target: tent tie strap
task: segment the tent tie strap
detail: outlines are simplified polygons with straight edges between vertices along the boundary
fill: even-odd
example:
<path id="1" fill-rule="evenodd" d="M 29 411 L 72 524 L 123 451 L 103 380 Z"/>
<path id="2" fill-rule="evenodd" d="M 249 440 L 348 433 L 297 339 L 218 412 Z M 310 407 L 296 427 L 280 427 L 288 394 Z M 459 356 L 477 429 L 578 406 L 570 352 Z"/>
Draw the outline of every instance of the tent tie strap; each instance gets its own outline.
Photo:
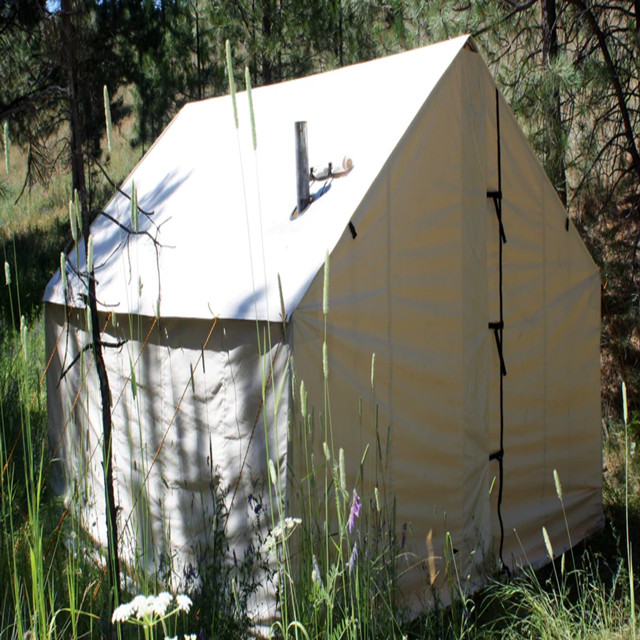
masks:
<path id="1" fill-rule="evenodd" d="M 490 455 L 490 460 L 497 460 L 499 469 L 499 480 L 497 502 L 497 514 L 500 527 L 500 532 L 498 556 L 503 570 L 510 576 L 509 569 L 504 560 L 503 554 L 505 537 L 504 524 L 502 513 L 502 502 L 504 490 L 504 381 L 506 374 L 506 368 L 503 355 L 503 336 L 504 322 L 503 299 L 503 246 L 507 242 L 502 220 L 502 206 L 503 202 L 500 121 L 500 99 L 499 92 L 496 86 L 495 94 L 496 104 L 496 141 L 498 190 L 487 190 L 487 197 L 493 199 L 499 228 L 498 251 L 499 297 L 499 322 L 489 322 L 489 329 L 493 330 L 500 362 L 500 370 L 499 401 L 500 413 L 499 450 Z"/>
<path id="2" fill-rule="evenodd" d="M 506 244 L 507 240 L 502 221 L 502 193 L 501 189 L 496 191 L 487 191 L 487 198 L 492 198 L 493 200 L 499 225 L 499 230 L 501 239 L 503 244 Z"/>
<path id="3" fill-rule="evenodd" d="M 504 378 L 507 374 L 503 353 L 502 342 L 502 331 L 504 328 L 504 321 L 499 321 L 497 322 L 488 322 L 488 328 L 493 330 L 495 338 L 498 355 L 500 360 L 500 364 L 501 374 Z"/>

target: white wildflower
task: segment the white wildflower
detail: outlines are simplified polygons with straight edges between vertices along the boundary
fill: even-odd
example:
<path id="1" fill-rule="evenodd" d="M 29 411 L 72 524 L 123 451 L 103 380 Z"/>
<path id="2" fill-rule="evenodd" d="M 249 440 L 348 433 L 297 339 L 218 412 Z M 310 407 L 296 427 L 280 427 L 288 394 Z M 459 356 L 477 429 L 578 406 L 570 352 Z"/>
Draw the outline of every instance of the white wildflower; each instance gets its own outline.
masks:
<path id="1" fill-rule="evenodd" d="M 140 620 L 141 619 L 148 616 L 149 612 L 148 605 L 148 598 L 143 595 L 137 595 L 131 603 L 136 618 Z"/>
<path id="2" fill-rule="evenodd" d="M 148 605 L 150 610 L 159 617 L 163 617 L 166 613 L 168 607 L 171 603 L 173 599 L 172 593 L 165 592 L 161 592 L 157 597 L 150 596 L 148 600 Z"/>
<path id="3" fill-rule="evenodd" d="M 264 549 L 267 554 L 275 548 L 277 542 L 280 540 L 284 541 L 289 537 L 291 533 L 302 521 L 300 518 L 287 517 L 282 520 L 274 527 L 265 540 Z"/>
<path id="4" fill-rule="evenodd" d="M 112 617 L 112 623 L 121 622 L 126 622 L 129 618 L 133 616 L 134 612 L 133 608 L 132 603 L 126 603 L 118 606 L 114 611 Z"/>
<path id="5" fill-rule="evenodd" d="M 165 640 L 177 640 L 177 636 L 169 637 L 170 636 L 165 636 Z"/>
<path id="6" fill-rule="evenodd" d="M 195 634 L 184 634 L 184 640 L 197 640 L 197 635 Z"/>
<path id="7" fill-rule="evenodd" d="M 182 594 L 178 594 L 176 597 L 177 609 L 186 613 L 188 613 L 192 605 L 192 601 L 188 595 Z"/>

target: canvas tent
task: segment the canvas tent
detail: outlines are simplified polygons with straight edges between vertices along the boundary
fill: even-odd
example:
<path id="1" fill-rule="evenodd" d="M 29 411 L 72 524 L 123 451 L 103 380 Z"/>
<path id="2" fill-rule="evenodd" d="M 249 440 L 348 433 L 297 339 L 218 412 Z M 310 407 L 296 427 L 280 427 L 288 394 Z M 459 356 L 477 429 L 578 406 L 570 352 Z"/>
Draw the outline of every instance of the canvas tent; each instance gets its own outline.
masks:
<path id="1" fill-rule="evenodd" d="M 573 542 L 602 525 L 599 377 L 599 274 L 471 39 L 463 37 L 344 69 L 253 90 L 258 151 L 253 151 L 247 95 L 237 94 L 239 128 L 236 132 L 230 96 L 184 106 L 121 188 L 127 194 L 135 181 L 141 208 L 140 234 L 131 235 L 129 199 L 118 193 L 104 209 L 121 227 L 102 215 L 91 226 L 104 339 L 124 346 L 105 350 L 112 395 L 115 479 L 125 555 L 136 555 L 151 568 L 170 555 L 187 567 L 208 541 L 216 508 L 210 485 L 215 474 L 226 491 L 228 544 L 239 556 L 248 549 L 256 526 L 252 501 L 265 492 L 268 458 L 284 478 L 291 478 L 302 463 L 295 451 L 295 405 L 299 381 L 304 380 L 311 405 L 324 412 L 323 347 L 323 264 L 330 255 L 330 291 L 326 333 L 334 446 L 344 448 L 350 484 L 355 481 L 364 449 L 375 440 L 374 411 L 379 429 L 391 431 L 386 482 L 396 501 L 396 529 L 408 531 L 401 559 L 401 587 L 414 609 L 444 585 L 444 534 L 449 531 L 462 572 L 473 586 L 499 567 L 501 555 L 507 566 L 547 560 L 540 527 L 545 526 L 558 553 L 569 545 L 552 471 L 560 477 Z M 58 463 L 59 491 L 83 497 L 83 520 L 96 539 L 105 540 L 102 489 L 100 396 L 87 345 L 81 283 L 69 268 L 67 299 L 57 272 L 46 290 L 46 340 L 53 357 L 48 373 L 50 441 Z M 349 156 L 354 166 L 346 177 L 312 184 L 311 191 L 331 185 L 302 215 L 292 218 L 296 197 L 293 122 L 306 120 L 311 165 Z M 274 587 L 267 584 L 255 600 L 270 608 L 275 601 Z M 371 358 L 375 352 L 375 399 L 371 401 Z M 291 482 L 284 484 L 290 509 L 296 509 Z M 259 354 L 257 344 L 269 331 L 268 346 Z M 270 524 L 263 519 L 257 526 L 265 536 Z"/>

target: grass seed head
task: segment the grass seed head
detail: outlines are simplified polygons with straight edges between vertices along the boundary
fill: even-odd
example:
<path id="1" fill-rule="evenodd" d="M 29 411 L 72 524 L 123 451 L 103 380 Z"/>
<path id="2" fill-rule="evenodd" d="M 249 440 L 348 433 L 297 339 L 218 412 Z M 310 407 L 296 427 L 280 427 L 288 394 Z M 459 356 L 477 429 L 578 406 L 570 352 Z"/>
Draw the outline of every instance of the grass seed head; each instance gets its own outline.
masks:
<path id="1" fill-rule="evenodd" d="M 94 244 L 93 237 L 90 235 L 87 242 L 87 270 L 90 274 L 93 270 L 94 248 Z"/>
<path id="2" fill-rule="evenodd" d="M 372 354 L 371 363 L 371 386 L 372 390 L 374 388 L 375 372 L 375 353 Z"/>
<path id="3" fill-rule="evenodd" d="M 103 87 L 103 94 L 105 117 L 105 121 L 107 140 L 108 150 L 110 154 L 112 151 L 112 123 L 110 107 L 110 101 L 108 89 L 105 84 Z"/>
<path id="4" fill-rule="evenodd" d="M 548 554 L 551 560 L 553 560 L 554 556 L 553 548 L 547 531 L 545 526 L 542 527 L 542 532 L 545 546 Z"/>
<path id="5" fill-rule="evenodd" d="M 139 230 L 139 213 L 137 195 L 137 190 L 135 186 L 135 182 L 132 182 L 131 191 L 130 211 L 131 225 L 132 231 L 137 234 Z"/>
<path id="6" fill-rule="evenodd" d="M 239 127 L 239 123 L 236 100 L 236 90 L 233 72 L 232 57 L 230 41 L 227 39 L 225 44 L 227 71 L 230 94 L 232 98 L 232 102 L 234 115 L 234 120 L 236 131 Z"/>
<path id="7" fill-rule="evenodd" d="M 329 279 L 330 263 L 329 252 L 327 249 L 326 256 L 324 266 L 324 272 L 323 295 L 323 313 L 325 316 L 328 314 L 329 306 Z"/>
<path id="8" fill-rule="evenodd" d="M 9 174 L 10 170 L 9 150 L 10 146 L 9 131 L 9 125 L 8 120 L 4 120 L 3 133 L 5 156 L 5 163 L 6 173 Z"/>
<path id="9" fill-rule="evenodd" d="M 323 373 L 325 380 L 328 379 L 329 374 L 328 363 L 328 353 L 326 341 L 324 342 L 323 343 Z"/>
<path id="10" fill-rule="evenodd" d="M 63 290 L 65 297 L 67 293 L 67 285 L 66 262 L 66 257 L 64 252 L 60 252 L 60 265 L 61 279 Z"/>
<path id="11" fill-rule="evenodd" d="M 74 199 L 73 201 L 75 220 L 76 218 L 77 230 L 81 236 L 83 231 L 81 210 L 80 207 L 79 194 L 76 188 L 74 191 Z"/>
<path id="12" fill-rule="evenodd" d="M 560 482 L 558 473 L 556 469 L 554 469 L 553 472 L 554 481 L 557 495 L 559 499 L 562 503 L 563 497 L 562 487 Z"/>
<path id="13" fill-rule="evenodd" d="M 257 150 L 257 139 L 255 121 L 253 104 L 252 97 L 251 84 L 250 73 L 248 67 L 245 67 L 245 81 L 248 98 L 250 119 L 251 124 L 252 138 L 253 147 L 254 151 Z"/>
<path id="14" fill-rule="evenodd" d="M 305 420 L 307 415 L 307 395 L 303 379 L 300 384 L 300 393 L 301 411 L 303 420 Z"/>
<path id="15" fill-rule="evenodd" d="M 339 454 L 339 473 L 340 487 L 342 491 L 345 495 L 347 490 L 346 487 L 346 469 L 345 462 L 344 449 L 340 447 Z"/>
<path id="16" fill-rule="evenodd" d="M 75 243 L 78 239 L 78 231 L 75 212 L 75 209 L 73 200 L 69 200 L 69 220 L 72 237 Z"/>

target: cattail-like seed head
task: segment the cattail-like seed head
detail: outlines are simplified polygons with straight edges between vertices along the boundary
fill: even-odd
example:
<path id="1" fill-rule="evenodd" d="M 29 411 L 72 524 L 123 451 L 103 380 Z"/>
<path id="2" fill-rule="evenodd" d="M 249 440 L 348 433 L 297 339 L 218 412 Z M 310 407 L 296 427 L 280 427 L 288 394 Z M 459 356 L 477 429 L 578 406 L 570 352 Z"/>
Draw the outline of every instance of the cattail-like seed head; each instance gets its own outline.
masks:
<path id="1" fill-rule="evenodd" d="M 61 280 L 64 294 L 66 298 L 67 292 L 67 285 L 66 262 L 66 256 L 64 252 L 60 252 L 60 264 Z"/>
<path id="2" fill-rule="evenodd" d="M 78 232 L 81 236 L 83 232 L 83 224 L 80 205 L 79 196 L 77 189 L 74 189 L 74 210 Z"/>
<path id="3" fill-rule="evenodd" d="M 328 314 L 329 306 L 329 273 L 330 267 L 329 252 L 327 249 L 324 267 L 324 273 L 323 296 L 323 313 L 325 316 Z"/>
<path id="4" fill-rule="evenodd" d="M 275 465 L 272 459 L 270 459 L 268 464 L 269 468 L 269 472 L 271 481 L 274 486 L 277 486 L 277 475 Z"/>
<path id="5" fill-rule="evenodd" d="M 87 270 L 90 274 L 93 270 L 94 248 L 94 243 L 93 238 L 90 234 L 87 243 Z"/>
<path id="6" fill-rule="evenodd" d="M 328 378 L 329 371 L 328 366 L 328 353 L 326 341 L 324 342 L 323 343 L 323 372 L 325 380 L 329 379 Z"/>
<path id="7" fill-rule="evenodd" d="M 376 509 L 378 513 L 381 511 L 381 506 L 380 502 L 379 491 L 377 486 L 375 486 L 374 491 Z"/>
<path id="8" fill-rule="evenodd" d="M 112 123 L 110 107 L 110 101 L 108 89 L 105 84 L 103 87 L 104 113 L 105 111 L 105 121 L 107 140 L 108 150 L 110 154 L 112 151 Z"/>
<path id="9" fill-rule="evenodd" d="M 556 469 L 554 469 L 553 472 L 554 481 L 557 495 L 559 499 L 562 503 L 563 497 L 562 487 L 560 482 L 558 473 Z"/>
<path id="10" fill-rule="evenodd" d="M 252 138 L 253 147 L 254 151 L 257 150 L 257 139 L 255 122 L 253 102 L 252 99 L 251 82 L 250 73 L 248 67 L 245 67 L 245 82 L 247 91 L 249 107 L 250 120 L 251 124 Z"/>
<path id="11" fill-rule="evenodd" d="M 137 190 L 134 182 L 132 182 L 131 189 L 130 214 L 132 232 L 138 233 L 139 229 L 139 213 L 137 197 Z"/>
<path id="12" fill-rule="evenodd" d="M 628 415 L 627 398 L 626 385 L 623 380 L 622 385 L 622 394 L 623 408 L 623 412 L 624 424 L 627 425 L 628 423 Z"/>
<path id="13" fill-rule="evenodd" d="M 340 487 L 342 492 L 346 493 L 346 469 L 345 462 L 344 449 L 340 447 L 339 454 L 339 473 Z"/>
<path id="14" fill-rule="evenodd" d="M 231 48 L 229 40 L 227 38 L 225 45 L 227 67 L 227 71 L 230 93 L 232 98 L 232 102 L 234 115 L 235 128 L 238 129 L 239 127 L 236 99 L 236 91 L 233 70 Z"/>
<path id="15" fill-rule="evenodd" d="M 78 231 L 76 219 L 74 203 L 72 199 L 69 202 L 69 219 L 71 232 L 74 242 L 77 242 L 78 238 Z"/>
<path id="16" fill-rule="evenodd" d="M 129 358 L 130 370 L 130 382 L 133 396 L 134 400 L 137 396 L 137 383 L 134 366 L 133 362 L 131 358 Z"/>
<path id="17" fill-rule="evenodd" d="M 372 390 L 374 388 L 375 372 L 375 353 L 372 354 L 371 365 L 371 386 Z"/>
<path id="18" fill-rule="evenodd" d="M 5 155 L 5 163 L 6 173 L 9 174 L 10 170 L 10 165 L 9 150 L 10 146 L 9 131 L 9 125 L 8 120 L 5 120 L 3 127 L 3 135 Z"/>
<path id="19" fill-rule="evenodd" d="M 323 441 L 323 449 L 326 461 L 329 462 L 331 459 L 331 455 L 326 441 Z"/>
<path id="20" fill-rule="evenodd" d="M 307 413 L 307 395 L 303 379 L 300 384 L 300 393 L 301 411 L 303 420 L 306 419 Z"/>
<path id="21" fill-rule="evenodd" d="M 545 546 L 548 554 L 551 560 L 553 560 L 554 556 L 553 548 L 547 531 L 545 527 L 543 525 L 542 530 L 544 541 Z"/>
<path id="22" fill-rule="evenodd" d="M 20 321 L 20 333 L 21 343 L 23 351 L 23 354 L 25 361 L 28 361 L 28 339 L 27 326 L 26 321 L 24 315 L 22 315 Z"/>
<path id="23" fill-rule="evenodd" d="M 4 262 L 5 282 L 8 287 L 12 283 L 11 272 L 10 264 L 6 261 Z"/>

